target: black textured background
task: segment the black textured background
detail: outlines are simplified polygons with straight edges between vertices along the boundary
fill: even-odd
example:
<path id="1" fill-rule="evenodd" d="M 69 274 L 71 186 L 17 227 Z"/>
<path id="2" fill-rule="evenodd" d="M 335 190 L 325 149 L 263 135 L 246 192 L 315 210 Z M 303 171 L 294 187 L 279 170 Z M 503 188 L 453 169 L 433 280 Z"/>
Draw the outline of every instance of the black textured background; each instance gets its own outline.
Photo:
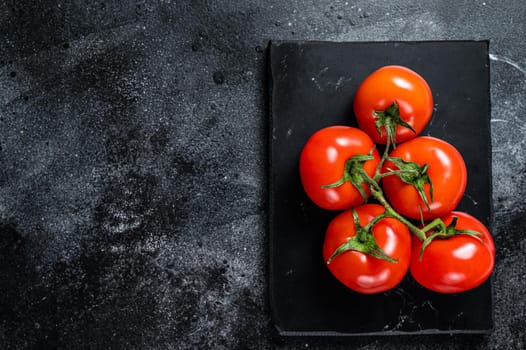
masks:
<path id="1" fill-rule="evenodd" d="M 526 344 L 525 239 L 526 133 L 526 6 L 522 0 L 496 1 L 294 1 L 58 1 L 0 0 L 0 349 L 108 348 L 127 349 L 289 349 L 298 348 L 331 349 L 523 349 Z M 402 337 L 335 340 L 306 339 L 290 340 L 277 338 L 270 322 L 267 304 L 267 226 L 266 221 L 267 101 L 265 81 L 266 46 L 269 39 L 331 40 L 336 41 L 490 39 L 492 114 L 494 232 L 498 253 L 494 278 L 495 330 L 488 336 Z"/>

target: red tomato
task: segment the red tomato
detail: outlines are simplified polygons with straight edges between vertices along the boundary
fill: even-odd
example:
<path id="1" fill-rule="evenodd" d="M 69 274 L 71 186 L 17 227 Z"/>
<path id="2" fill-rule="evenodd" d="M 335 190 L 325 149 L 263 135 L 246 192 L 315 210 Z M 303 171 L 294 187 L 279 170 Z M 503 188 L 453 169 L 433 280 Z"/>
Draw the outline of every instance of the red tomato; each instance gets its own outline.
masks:
<path id="1" fill-rule="evenodd" d="M 307 195 L 314 203 L 323 208 L 331 210 L 341 210 L 350 208 L 364 201 L 361 195 L 351 182 L 347 181 L 338 187 L 330 188 L 322 188 L 322 186 L 331 185 L 343 177 L 347 159 L 357 155 L 367 155 L 373 150 L 372 155 L 374 159 L 364 162 L 363 169 L 372 177 L 379 162 L 379 156 L 370 137 L 359 129 L 345 126 L 333 126 L 319 130 L 310 137 L 303 149 L 300 158 L 300 175 L 302 184 Z M 367 195 L 369 195 L 368 187 L 364 183 L 362 187 Z"/>
<path id="2" fill-rule="evenodd" d="M 420 219 L 420 209 L 425 220 L 443 216 L 454 210 L 460 201 L 465 191 L 467 180 L 467 172 L 464 160 L 461 155 L 451 144 L 436 138 L 425 136 L 416 138 L 400 145 L 390 153 L 390 157 L 396 157 L 410 162 L 414 162 L 421 166 L 428 164 L 427 174 L 433 185 L 433 202 L 431 200 L 429 183 L 424 185 L 424 190 L 429 203 L 430 209 L 428 209 L 418 192 L 413 185 L 404 182 L 396 175 L 387 176 L 382 179 L 384 192 L 394 209 L 403 215 L 415 219 Z M 397 170 L 396 166 L 387 160 L 381 172 L 386 172 L 390 169 Z"/>
<path id="3" fill-rule="evenodd" d="M 387 255 L 398 260 L 396 263 L 388 262 L 358 251 L 347 251 L 338 255 L 327 265 L 332 274 L 347 287 L 358 292 L 368 294 L 383 292 L 395 287 L 403 278 L 408 269 L 410 257 L 411 238 L 407 227 L 395 219 L 385 217 L 373 226 L 372 231 L 378 245 Z M 326 262 L 338 247 L 357 234 L 353 218 L 352 210 L 348 210 L 335 217 L 328 227 L 323 246 L 323 257 Z M 355 208 L 359 218 L 360 225 L 364 226 L 386 210 L 378 204 L 365 204 Z"/>
<path id="4" fill-rule="evenodd" d="M 397 125 L 395 134 L 397 143 L 405 142 L 419 135 L 427 124 L 433 112 L 433 97 L 429 86 L 425 80 L 415 72 L 405 67 L 399 66 L 385 66 L 372 73 L 361 83 L 354 97 L 354 111 L 359 127 L 371 137 L 375 143 L 385 144 L 387 139 L 385 128 L 380 127 L 381 135 L 379 135 L 376 127 L 377 117 L 374 113 L 386 110 L 393 102 L 397 103 L 401 119 L 411 126 L 415 132 L 406 127 Z"/>
<path id="5" fill-rule="evenodd" d="M 454 212 L 442 218 L 446 226 L 451 223 L 453 216 L 458 218 L 456 228 L 460 230 L 473 230 L 481 233 L 482 242 L 470 236 L 461 234 L 445 239 L 435 238 L 424 250 L 421 262 L 419 258 L 423 241 L 415 237 L 412 238 L 412 250 L 410 268 L 411 275 L 421 285 L 433 291 L 443 293 L 456 293 L 465 291 L 476 287 L 483 283 L 491 274 L 494 266 L 495 252 L 495 246 L 491 235 L 485 226 L 475 218 L 468 214 L 461 212 Z"/>

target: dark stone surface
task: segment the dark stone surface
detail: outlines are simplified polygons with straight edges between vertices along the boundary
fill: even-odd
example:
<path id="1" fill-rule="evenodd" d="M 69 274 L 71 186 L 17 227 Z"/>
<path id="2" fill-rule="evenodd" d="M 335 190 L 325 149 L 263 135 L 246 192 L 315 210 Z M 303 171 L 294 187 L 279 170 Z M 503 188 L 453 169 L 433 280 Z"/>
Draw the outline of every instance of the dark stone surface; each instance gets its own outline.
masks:
<path id="1" fill-rule="evenodd" d="M 400 1 L 266 1 L 68 1 L 3 1 L 0 8 L 0 349 L 106 348 L 141 349 L 234 349 L 349 348 L 372 349 L 520 349 L 526 345 L 525 239 L 526 143 L 525 133 L 526 49 L 526 8 L 521 0 L 462 3 L 450 0 L 408 3 Z M 270 323 L 267 303 L 266 140 L 265 48 L 269 39 L 333 40 L 338 41 L 454 39 L 490 39 L 495 239 L 498 251 L 494 280 L 495 306 L 495 329 L 490 336 L 403 337 L 342 340 L 305 339 L 293 340 L 277 338 Z"/>

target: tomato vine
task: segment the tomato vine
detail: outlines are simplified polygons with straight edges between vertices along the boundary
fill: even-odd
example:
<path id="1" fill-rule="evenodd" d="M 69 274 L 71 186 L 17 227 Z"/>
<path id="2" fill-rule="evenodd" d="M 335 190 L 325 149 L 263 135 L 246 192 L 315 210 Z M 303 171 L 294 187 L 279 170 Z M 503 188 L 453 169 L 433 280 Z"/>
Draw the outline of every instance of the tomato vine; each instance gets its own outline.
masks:
<path id="1" fill-rule="evenodd" d="M 354 109 L 360 129 L 344 126 L 327 127 L 318 131 L 309 139 L 300 156 L 300 175 L 305 192 L 320 207 L 331 210 L 346 210 L 335 218 L 328 227 L 323 249 L 324 259 L 332 273 L 348 287 L 363 293 L 374 293 L 387 290 L 400 281 L 409 267 L 414 278 L 426 288 L 445 293 L 462 291 L 473 288 L 484 281 L 492 271 L 495 253 L 491 235 L 482 223 L 465 213 L 454 211 L 466 189 L 467 171 L 462 155 L 450 143 L 428 136 L 418 136 L 429 120 L 433 107 L 431 91 L 423 78 L 408 68 L 397 66 L 386 66 L 371 74 L 360 86 L 355 96 Z M 471 257 L 458 257 L 453 249 L 437 249 L 442 243 L 432 244 L 436 240 L 471 251 Z M 392 232 L 394 243 L 386 244 L 387 231 Z M 385 144 L 381 158 L 375 144 Z M 365 204 L 371 196 L 379 204 Z M 442 259 L 452 262 L 442 269 Z M 425 252 L 430 249 L 432 258 L 426 258 Z M 387 249 L 396 255 L 392 256 L 382 249 Z M 435 273 L 428 276 L 426 269 Z M 388 275 L 395 277 L 385 280 Z M 412 248 L 406 247 L 407 241 Z"/>

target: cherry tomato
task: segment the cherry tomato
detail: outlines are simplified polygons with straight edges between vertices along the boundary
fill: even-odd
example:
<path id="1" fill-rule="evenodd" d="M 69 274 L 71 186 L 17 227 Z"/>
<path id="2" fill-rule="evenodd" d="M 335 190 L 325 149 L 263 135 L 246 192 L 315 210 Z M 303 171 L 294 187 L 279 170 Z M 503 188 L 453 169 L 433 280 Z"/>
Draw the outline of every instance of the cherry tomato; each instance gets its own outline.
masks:
<path id="1" fill-rule="evenodd" d="M 405 183 L 396 175 L 383 177 L 382 184 L 385 194 L 394 209 L 403 215 L 415 219 L 420 219 L 420 209 L 425 220 L 443 216 L 454 210 L 460 201 L 465 191 L 467 180 L 467 171 L 463 158 L 456 148 L 444 141 L 433 137 L 424 136 L 416 138 L 400 145 L 390 153 L 390 157 L 400 158 L 407 161 L 416 163 L 421 166 L 427 164 L 428 168 L 426 172 L 433 187 L 433 195 L 431 201 L 430 185 L 424 183 L 423 187 L 429 206 L 428 210 L 420 194 L 413 185 Z M 386 172 L 390 169 L 394 170 L 398 169 L 392 162 L 386 161 L 381 172 Z"/>
<path id="2" fill-rule="evenodd" d="M 302 184 L 307 195 L 314 203 L 323 208 L 331 210 L 341 210 L 349 208 L 363 202 L 363 197 L 354 185 L 348 181 L 334 188 L 321 188 L 335 183 L 343 177 L 347 160 L 356 155 L 367 155 L 372 151 L 372 159 L 363 163 L 363 169 L 372 177 L 379 162 L 379 156 L 370 137 L 359 129 L 345 126 L 333 126 L 319 130 L 311 136 L 302 150 L 300 158 L 300 175 Z M 363 191 L 369 196 L 369 190 L 366 185 L 362 184 Z"/>
<path id="3" fill-rule="evenodd" d="M 413 128 L 415 132 L 406 127 L 400 125 L 396 125 L 395 134 L 397 143 L 405 142 L 419 135 L 427 124 L 433 112 L 433 98 L 429 85 L 420 75 L 408 68 L 400 66 L 385 66 L 372 73 L 361 83 L 354 97 L 354 111 L 359 127 L 371 137 L 375 143 L 385 144 L 387 139 L 385 127 L 380 127 L 381 135 L 377 131 L 377 122 L 378 118 L 375 112 L 386 111 L 395 101 L 399 111 L 399 117 Z"/>
<path id="4" fill-rule="evenodd" d="M 461 234 L 445 239 L 436 238 L 426 247 L 422 255 L 422 260 L 419 259 L 422 241 L 416 237 L 412 237 L 412 248 L 410 268 L 410 273 L 419 284 L 433 291 L 443 293 L 456 293 L 465 291 L 476 287 L 483 283 L 491 274 L 494 266 L 495 248 L 492 237 L 488 230 L 480 221 L 468 214 L 461 212 L 453 212 L 442 218 L 446 225 L 450 224 L 455 215 L 458 219 L 456 228 L 460 230 L 473 230 L 483 234 L 479 237 L 482 242 L 473 237 Z"/>
<path id="5" fill-rule="evenodd" d="M 373 226 L 372 231 L 378 245 L 387 255 L 399 261 L 395 263 L 385 261 L 361 252 L 349 250 L 338 255 L 327 265 L 331 273 L 342 283 L 349 288 L 360 293 L 370 294 L 386 291 L 394 287 L 402 280 L 408 269 L 411 251 L 411 238 L 407 227 L 395 219 L 391 218 L 383 218 Z M 340 214 L 333 219 L 328 227 L 323 245 L 323 257 L 326 262 L 338 247 L 357 234 L 351 209 Z M 361 227 L 367 225 L 371 220 L 385 211 L 383 207 L 377 204 L 366 204 L 355 207 Z"/>

